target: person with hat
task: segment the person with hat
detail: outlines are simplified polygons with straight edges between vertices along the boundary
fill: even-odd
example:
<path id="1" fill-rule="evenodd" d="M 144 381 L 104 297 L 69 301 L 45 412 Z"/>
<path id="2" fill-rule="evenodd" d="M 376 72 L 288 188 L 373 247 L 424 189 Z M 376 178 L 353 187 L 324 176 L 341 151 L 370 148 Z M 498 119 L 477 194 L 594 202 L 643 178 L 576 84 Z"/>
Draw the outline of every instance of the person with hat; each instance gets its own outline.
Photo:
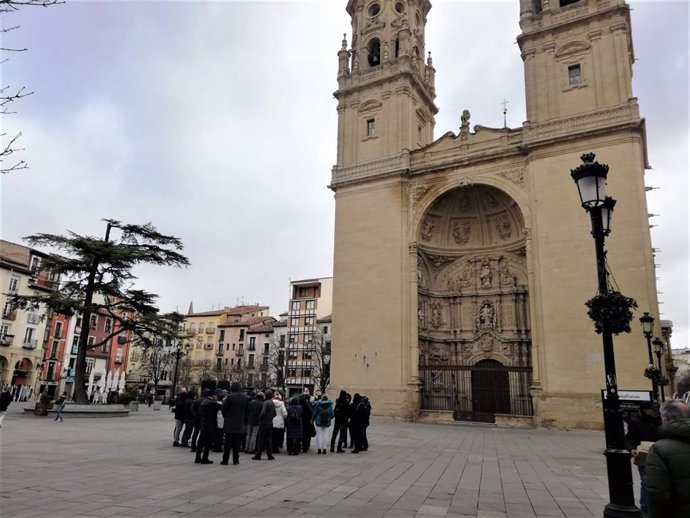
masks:
<path id="1" fill-rule="evenodd" d="M 643 401 L 639 407 L 639 413 L 631 418 L 626 436 L 626 446 L 630 451 L 639 471 L 641 483 L 640 494 L 640 509 L 646 513 L 648 506 L 648 500 L 645 482 L 646 472 L 645 461 L 641 459 L 637 459 L 639 453 L 638 450 L 641 442 L 655 442 L 658 437 L 658 431 L 661 424 L 658 409 L 655 403 L 651 401 Z"/>
<path id="2" fill-rule="evenodd" d="M 273 397 L 276 413 L 272 423 L 272 443 L 273 453 L 279 453 L 284 443 L 285 423 L 285 419 L 287 416 L 287 410 L 280 392 L 276 391 Z"/>
<path id="3" fill-rule="evenodd" d="M 227 465 L 229 460 L 230 450 L 232 450 L 233 461 L 233 465 L 239 464 L 239 453 L 243 435 L 245 431 L 245 423 L 247 418 L 248 404 L 248 396 L 241 389 L 241 385 L 237 382 L 233 382 L 231 386 L 231 393 L 223 400 L 222 407 L 222 413 L 224 420 L 224 447 L 222 465 Z"/>

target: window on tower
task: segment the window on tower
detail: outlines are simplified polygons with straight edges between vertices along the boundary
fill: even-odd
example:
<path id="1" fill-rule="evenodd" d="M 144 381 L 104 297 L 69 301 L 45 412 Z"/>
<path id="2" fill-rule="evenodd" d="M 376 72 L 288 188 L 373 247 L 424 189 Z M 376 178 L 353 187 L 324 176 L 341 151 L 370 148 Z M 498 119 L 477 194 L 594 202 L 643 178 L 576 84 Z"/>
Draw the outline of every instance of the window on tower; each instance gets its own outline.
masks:
<path id="1" fill-rule="evenodd" d="M 375 119 L 368 119 L 366 125 L 367 123 L 367 136 L 370 137 L 375 135 Z"/>
<path id="2" fill-rule="evenodd" d="M 381 47 L 379 39 L 372 39 L 367 48 L 368 48 L 368 62 L 371 67 L 377 66 L 381 63 L 380 52 Z"/>
<path id="3" fill-rule="evenodd" d="M 573 65 L 568 67 L 569 84 L 572 86 L 578 85 L 582 83 L 581 67 L 578 63 L 577 65 Z"/>
<path id="4" fill-rule="evenodd" d="M 533 5 L 534 13 L 540 13 L 542 10 L 542 0 L 533 0 Z"/>

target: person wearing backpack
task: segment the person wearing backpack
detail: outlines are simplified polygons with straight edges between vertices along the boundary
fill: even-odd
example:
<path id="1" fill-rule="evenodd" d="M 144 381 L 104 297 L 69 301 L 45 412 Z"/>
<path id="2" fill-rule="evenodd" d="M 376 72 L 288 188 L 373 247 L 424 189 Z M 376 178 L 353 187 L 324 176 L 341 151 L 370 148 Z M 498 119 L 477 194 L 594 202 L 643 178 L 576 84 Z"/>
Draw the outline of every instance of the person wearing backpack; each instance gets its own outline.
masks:
<path id="1" fill-rule="evenodd" d="M 287 409 L 287 418 L 286 422 L 287 436 L 287 449 L 288 455 L 299 455 L 301 447 L 301 442 L 303 438 L 303 422 L 302 418 L 303 410 L 298 397 L 294 396 L 291 400 Z"/>
<path id="2" fill-rule="evenodd" d="M 316 429 L 317 453 L 320 454 L 326 454 L 327 452 L 328 436 L 334 414 L 333 403 L 328 398 L 326 394 L 324 394 L 314 410 L 313 418 Z"/>

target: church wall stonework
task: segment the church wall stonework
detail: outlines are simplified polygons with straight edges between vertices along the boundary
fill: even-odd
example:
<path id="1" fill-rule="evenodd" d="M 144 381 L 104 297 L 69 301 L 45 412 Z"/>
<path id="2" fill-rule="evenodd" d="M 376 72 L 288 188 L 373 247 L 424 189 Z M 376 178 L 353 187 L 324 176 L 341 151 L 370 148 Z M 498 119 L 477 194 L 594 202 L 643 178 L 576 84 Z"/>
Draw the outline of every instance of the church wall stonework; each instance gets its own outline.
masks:
<path id="1" fill-rule="evenodd" d="M 643 180 L 647 162 L 644 123 L 630 89 L 632 57 L 628 6 L 621 0 L 581 0 L 571 6 L 530 13 L 532 2 L 522 3 L 520 45 L 525 72 L 528 119 L 520 129 L 471 126 L 469 110 L 463 112 L 458 133 L 448 132 L 432 143 L 434 67 L 402 53 L 397 60 L 389 53 L 381 64 L 366 65 L 362 38 L 372 29 L 367 23 L 396 22 L 376 27 L 378 37 L 391 48 L 397 39 L 407 41 L 407 11 L 391 15 L 392 4 L 384 2 L 381 16 L 367 21 L 365 1 L 349 1 L 358 50 L 343 47 L 339 53 L 339 119 L 338 160 L 330 182 L 336 198 L 333 319 L 332 389 L 369 394 L 375 414 L 408 419 L 423 419 L 478 418 L 481 371 L 473 371 L 480 361 L 498 362 L 508 380 L 511 398 L 494 409 L 498 421 L 563 428 L 602 428 L 600 391 L 604 384 L 602 343 L 586 313 L 585 301 L 596 294 L 596 264 L 589 224 L 569 172 L 579 165 L 582 153 L 593 152 L 610 167 L 607 193 L 617 199 L 611 234 L 607 239 L 608 263 L 617 287 L 640 304 L 635 317 L 647 310 L 659 321 L 654 264 Z M 642 391 L 649 386 L 642 374 L 647 362 L 645 344 L 635 332 L 614 337 L 619 388 Z M 423 23 L 414 34 L 423 40 Z M 583 76 L 572 78 L 575 64 Z M 415 2 L 404 3 L 413 14 Z"/>

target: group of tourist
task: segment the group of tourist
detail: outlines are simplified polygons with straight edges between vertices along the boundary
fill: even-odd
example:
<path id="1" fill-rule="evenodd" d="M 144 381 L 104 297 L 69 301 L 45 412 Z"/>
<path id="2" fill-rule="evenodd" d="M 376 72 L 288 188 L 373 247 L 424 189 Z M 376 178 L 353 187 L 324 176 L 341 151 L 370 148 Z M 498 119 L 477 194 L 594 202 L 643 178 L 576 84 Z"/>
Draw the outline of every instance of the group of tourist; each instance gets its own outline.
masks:
<path id="1" fill-rule="evenodd" d="M 660 410 L 654 402 L 645 402 L 640 405 L 639 414 L 630 420 L 626 436 L 627 446 L 639 470 L 641 482 L 640 507 L 648 518 L 690 518 L 690 408 L 683 400 L 672 400 L 662 404 Z M 653 444 L 648 451 L 643 451 L 642 446 L 644 442 Z"/>
<path id="2" fill-rule="evenodd" d="M 263 452 L 270 461 L 285 448 L 289 457 L 309 452 L 312 437 L 316 438 L 317 454 L 326 454 L 330 443 L 330 452 L 344 453 L 348 445 L 348 433 L 353 454 L 368 450 L 367 431 L 371 410 L 371 406 L 367 397 L 356 394 L 352 397 L 343 389 L 334 405 L 325 394 L 316 400 L 307 394 L 292 397 L 289 401 L 284 401 L 284 393 L 279 389 L 245 393 L 239 383 L 234 382 L 229 391 L 205 389 L 200 398 L 182 388 L 175 402 L 175 426 L 173 434 L 173 447 L 188 447 L 196 453 L 195 463 L 212 465 L 209 455 L 211 451 L 223 453 L 221 464 L 228 465 L 231 453 L 233 464 L 239 464 L 240 452 L 251 454 L 254 460 L 261 460 Z"/>
<path id="3" fill-rule="evenodd" d="M 33 394 L 33 387 L 25 384 L 0 384 L 0 392 L 2 393 L 7 392 L 11 395 L 12 401 L 19 402 L 24 402 L 32 398 Z"/>

